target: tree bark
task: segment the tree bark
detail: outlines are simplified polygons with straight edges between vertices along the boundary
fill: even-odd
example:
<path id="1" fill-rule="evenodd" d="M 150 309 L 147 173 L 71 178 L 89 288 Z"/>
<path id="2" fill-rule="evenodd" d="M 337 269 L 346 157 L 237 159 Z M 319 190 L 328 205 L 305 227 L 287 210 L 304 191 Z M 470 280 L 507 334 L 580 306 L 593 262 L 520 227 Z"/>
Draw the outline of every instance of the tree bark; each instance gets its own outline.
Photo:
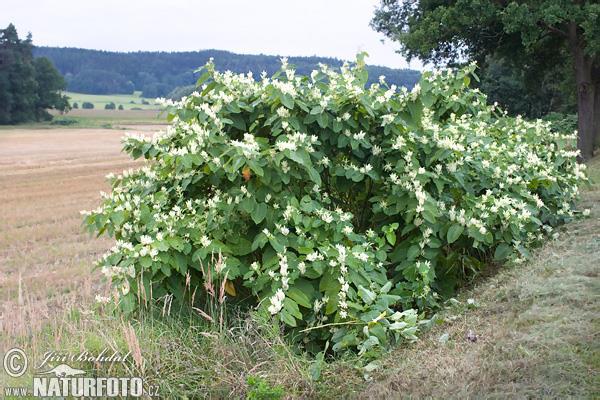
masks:
<path id="1" fill-rule="evenodd" d="M 580 161 L 586 161 L 592 158 L 597 127 L 594 115 L 598 105 L 595 105 L 596 95 L 596 86 L 593 77 L 593 61 L 589 56 L 585 54 L 583 44 L 578 32 L 578 26 L 574 23 L 569 24 L 569 45 L 574 59 L 575 75 L 577 87 L 578 113 L 578 128 L 577 147 L 580 151 Z"/>
<path id="2" fill-rule="evenodd" d="M 596 80 L 595 85 L 594 113 L 593 120 L 594 143 L 596 148 L 600 148 L 600 68 L 597 68 L 598 71 L 593 74 Z"/>

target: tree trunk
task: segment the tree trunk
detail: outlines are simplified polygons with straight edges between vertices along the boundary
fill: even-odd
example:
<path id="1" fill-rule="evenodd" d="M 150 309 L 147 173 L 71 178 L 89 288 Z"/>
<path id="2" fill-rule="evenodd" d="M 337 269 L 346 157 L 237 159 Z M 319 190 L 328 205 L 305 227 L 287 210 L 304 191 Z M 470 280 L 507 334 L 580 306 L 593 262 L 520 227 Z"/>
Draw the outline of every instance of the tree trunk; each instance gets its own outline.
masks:
<path id="1" fill-rule="evenodd" d="M 574 58 L 575 75 L 577 87 L 578 115 L 578 128 L 577 147 L 580 151 L 580 161 L 586 161 L 592 159 L 595 139 L 595 115 L 595 110 L 598 106 L 594 104 L 596 99 L 595 90 L 595 85 L 593 81 L 593 60 L 585 54 L 583 45 L 578 33 L 576 23 L 571 23 L 569 27 L 569 42 L 571 51 Z"/>
<path id="2" fill-rule="evenodd" d="M 594 74 L 596 80 L 595 87 L 594 111 L 593 130 L 595 138 L 594 141 L 596 148 L 600 148 L 600 68 L 597 68 L 598 72 Z"/>

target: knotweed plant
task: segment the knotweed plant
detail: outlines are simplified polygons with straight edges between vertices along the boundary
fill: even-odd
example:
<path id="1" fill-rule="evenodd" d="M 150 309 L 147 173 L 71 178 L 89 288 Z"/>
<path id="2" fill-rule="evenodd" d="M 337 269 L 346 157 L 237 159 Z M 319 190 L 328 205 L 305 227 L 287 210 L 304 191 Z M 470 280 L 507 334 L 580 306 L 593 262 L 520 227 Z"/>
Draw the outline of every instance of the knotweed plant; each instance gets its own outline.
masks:
<path id="1" fill-rule="evenodd" d="M 113 188 L 99 208 L 86 214 L 85 223 L 93 230 L 116 237 L 116 244 L 98 263 L 118 291 L 120 308 L 130 313 L 142 297 L 185 296 L 186 277 L 197 288 L 208 287 L 204 279 L 226 279 L 229 298 L 257 308 L 281 321 L 289 332 L 310 350 L 319 350 L 327 339 L 336 351 L 351 348 L 363 353 L 404 340 L 414 340 L 424 316 L 452 291 L 462 277 L 493 259 L 519 261 L 528 255 L 528 249 L 553 232 L 553 227 L 574 217 L 573 205 L 585 174 L 572 149 L 575 136 L 551 132 L 547 123 L 507 117 L 500 109 L 486 105 L 485 95 L 469 87 L 475 65 L 459 70 L 427 72 L 411 91 L 386 84 L 384 76 L 369 88 L 362 54 L 354 64 L 344 64 L 338 72 L 323 64 L 308 77 L 298 76 L 284 58 L 281 70 L 273 76 L 216 72 L 212 61 L 203 68 L 197 91 L 178 102 L 166 101 L 171 126 L 152 137 L 126 136 L 123 148 L 134 158 L 146 158 L 146 166 L 109 178 Z M 205 270 L 216 253 L 223 261 L 209 275 Z"/>

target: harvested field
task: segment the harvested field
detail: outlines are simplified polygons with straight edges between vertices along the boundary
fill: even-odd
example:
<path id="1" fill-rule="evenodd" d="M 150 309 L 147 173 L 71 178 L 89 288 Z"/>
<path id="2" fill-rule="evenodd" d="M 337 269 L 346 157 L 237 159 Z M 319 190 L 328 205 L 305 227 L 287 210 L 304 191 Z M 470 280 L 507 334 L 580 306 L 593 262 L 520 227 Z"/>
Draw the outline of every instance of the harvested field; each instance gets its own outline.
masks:
<path id="1" fill-rule="evenodd" d="M 93 292 L 92 288 L 100 282 L 98 274 L 90 274 L 93 261 L 110 246 L 110 240 L 91 236 L 83 230 L 79 210 L 95 208 L 99 203 L 99 191 L 109 189 L 104 176 L 110 172 L 119 172 L 136 164 L 121 153 L 120 139 L 125 131 L 102 129 L 12 129 L 0 131 L 0 296 L 3 306 L 1 335 L 15 336 L 41 325 L 50 315 L 83 298 L 90 298 Z M 25 307 L 14 307 L 19 302 Z"/>

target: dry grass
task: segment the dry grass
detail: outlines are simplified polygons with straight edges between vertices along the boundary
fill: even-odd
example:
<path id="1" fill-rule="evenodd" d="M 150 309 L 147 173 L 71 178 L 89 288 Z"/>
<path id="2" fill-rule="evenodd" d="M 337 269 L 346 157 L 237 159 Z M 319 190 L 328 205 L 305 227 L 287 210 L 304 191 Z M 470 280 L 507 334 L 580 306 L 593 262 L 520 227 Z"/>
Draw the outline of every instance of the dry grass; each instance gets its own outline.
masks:
<path id="1" fill-rule="evenodd" d="M 581 206 L 592 208 L 591 217 L 568 225 L 562 230 L 560 238 L 539 249 L 533 261 L 524 265 L 506 268 L 493 277 L 484 280 L 467 292 L 461 294 L 461 299 L 475 298 L 477 306 L 474 311 L 455 306 L 444 313 L 448 322 L 428 333 L 415 345 L 393 352 L 382 362 L 387 367 L 363 391 L 359 398 L 596 398 L 600 395 L 600 344 L 598 336 L 600 332 L 600 309 L 598 301 L 600 290 L 600 181 L 600 159 L 595 159 L 591 173 L 596 183 L 592 188 L 585 189 Z M 467 341 L 466 336 L 471 329 L 479 339 L 475 342 Z M 439 337 L 446 333 L 450 336 L 448 342 L 440 344 Z"/>

